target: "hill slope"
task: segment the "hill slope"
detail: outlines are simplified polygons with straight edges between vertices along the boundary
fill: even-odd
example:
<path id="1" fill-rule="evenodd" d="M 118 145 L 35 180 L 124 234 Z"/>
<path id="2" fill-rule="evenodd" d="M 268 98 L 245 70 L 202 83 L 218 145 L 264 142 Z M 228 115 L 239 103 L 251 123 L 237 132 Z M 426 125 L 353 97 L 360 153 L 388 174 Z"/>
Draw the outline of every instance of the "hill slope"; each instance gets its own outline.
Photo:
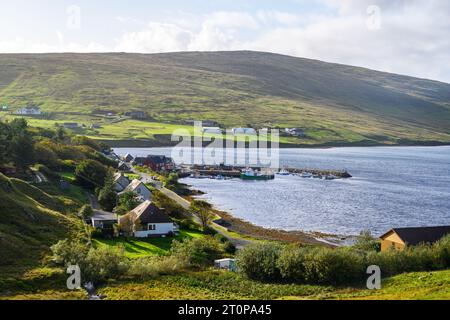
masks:
<path id="1" fill-rule="evenodd" d="M 4 272 L 3 268 L 25 268 L 33 265 L 49 251 L 49 247 L 54 244 L 59 240 L 67 238 L 80 232 L 81 228 L 81 223 L 72 216 L 63 214 L 56 210 L 63 208 L 64 204 L 60 199 L 51 196 L 21 180 L 9 179 L 0 173 L 0 269 Z"/>
<path id="2" fill-rule="evenodd" d="M 157 122 L 180 122 L 190 119 L 214 120 L 227 127 L 246 125 L 257 127 L 300 127 L 306 130 L 308 138 L 294 143 L 316 144 L 327 143 L 381 143 L 450 142 L 450 84 L 373 71 L 366 69 L 274 54 L 254 52 L 190 52 L 179 53 L 143 55 L 139 54 L 84 54 L 0 55 L 0 104 L 7 104 L 14 108 L 28 104 L 40 104 L 45 111 L 54 112 L 55 119 L 75 119 L 100 110 L 120 113 L 131 110 L 144 110 Z M 136 137 L 136 133 L 129 127 L 129 137 Z"/>

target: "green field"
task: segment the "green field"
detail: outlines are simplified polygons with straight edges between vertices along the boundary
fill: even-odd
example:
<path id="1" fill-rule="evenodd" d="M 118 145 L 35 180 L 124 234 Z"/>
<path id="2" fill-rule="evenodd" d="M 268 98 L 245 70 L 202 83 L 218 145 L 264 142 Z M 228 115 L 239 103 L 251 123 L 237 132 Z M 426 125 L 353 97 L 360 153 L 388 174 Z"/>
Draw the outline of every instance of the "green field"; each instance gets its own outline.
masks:
<path id="1" fill-rule="evenodd" d="M 245 279 L 233 273 L 210 271 L 198 273 L 188 273 L 178 276 L 168 276 L 143 282 L 127 282 L 111 284 L 100 290 L 101 294 L 106 294 L 109 299 L 116 300 L 126 299 L 159 300 L 172 299 L 176 300 L 213 299 L 223 299 L 228 300 L 241 299 L 245 300 L 260 299 L 266 300 L 281 299 L 295 300 L 299 299 L 334 300 L 338 299 L 351 300 L 355 299 L 362 300 L 397 300 L 402 299 L 407 300 L 411 299 L 428 300 L 450 299 L 450 270 L 427 273 L 410 273 L 384 279 L 381 290 L 368 290 L 358 286 L 352 287 L 338 287 L 313 285 L 279 284 L 262 283 Z"/>
<path id="2" fill-rule="evenodd" d="M 163 238 L 145 239 L 141 240 L 137 239 L 115 239 L 111 240 L 99 239 L 94 239 L 93 242 L 95 246 L 123 246 L 126 256 L 131 259 L 140 258 L 148 256 L 162 255 L 166 254 L 170 250 L 172 242 L 175 240 L 179 240 L 196 238 L 203 237 L 203 234 L 197 231 L 189 230 L 181 230 L 180 235 L 173 238 Z"/>
<path id="3" fill-rule="evenodd" d="M 144 139 L 158 144 L 167 143 L 169 135 L 177 128 L 192 130 L 184 121 L 189 120 L 210 120 L 218 122 L 222 128 L 244 127 L 265 128 L 301 127 L 307 133 L 305 138 L 283 137 L 281 142 L 299 145 L 328 145 L 429 144 L 450 143 L 450 84 L 390 74 L 359 68 L 259 52 L 211 52 L 144 55 L 134 54 L 56 54 L 34 55 L 0 55 L 0 84 L 0 104 L 7 105 L 12 112 L 25 105 L 39 105 L 45 113 L 44 119 L 29 119 L 32 125 L 49 127 L 69 121 L 87 125 L 77 133 L 104 140 L 117 140 Z M 124 120 L 123 113 L 132 110 L 146 111 L 149 121 Z M 7 119 L 12 116 L 7 112 L 1 112 L 0 117 Z M 101 125 L 100 129 L 88 129 L 93 124 Z"/>
<path id="4" fill-rule="evenodd" d="M 140 281 L 114 281 L 101 287 L 98 293 L 106 295 L 108 300 L 208 300 L 212 299 L 235 300 L 252 300 L 256 299 L 269 300 L 277 299 L 288 300 L 394 300 L 450 300 L 450 270 L 436 272 L 409 273 L 382 280 L 382 290 L 368 290 L 358 286 L 352 287 L 342 287 L 263 283 L 245 279 L 236 274 L 218 271 L 187 272 L 180 275 L 166 276 Z M 0 275 L 0 299 L 38 300 L 42 299 L 73 300 L 87 299 L 86 294 L 82 291 L 70 291 L 65 287 L 67 276 L 63 270 L 45 267 L 31 270 L 18 277 L 11 277 L 5 278 Z M 8 288 L 7 292 L 1 288 Z"/>

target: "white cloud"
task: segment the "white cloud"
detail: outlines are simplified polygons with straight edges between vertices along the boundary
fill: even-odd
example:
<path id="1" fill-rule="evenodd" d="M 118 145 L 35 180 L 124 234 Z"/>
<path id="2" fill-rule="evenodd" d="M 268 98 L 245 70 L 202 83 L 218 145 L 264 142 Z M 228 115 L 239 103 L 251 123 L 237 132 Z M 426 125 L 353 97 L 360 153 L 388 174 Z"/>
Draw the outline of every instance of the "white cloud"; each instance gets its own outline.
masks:
<path id="1" fill-rule="evenodd" d="M 231 12 L 221 11 L 203 15 L 179 12 L 164 22 L 154 21 L 143 26 L 135 25 L 139 30 L 124 33 L 118 38 L 114 46 L 106 47 L 96 43 L 81 44 L 64 41 L 64 37 L 60 37 L 59 44 L 50 46 L 43 43 L 31 44 L 22 39 L 0 42 L 0 52 L 78 51 L 82 52 L 115 51 L 150 53 L 181 51 L 206 51 L 247 49 L 274 52 L 346 64 L 362 66 L 385 71 L 441 80 L 450 82 L 450 1 L 442 0 L 421 1 L 417 0 L 320 0 L 332 10 L 314 14 L 309 13 L 303 14 L 279 11 Z M 367 7 L 374 4 L 381 8 L 380 30 L 371 30 L 367 28 Z M 118 17 L 118 21 L 127 22 L 132 18 Z"/>

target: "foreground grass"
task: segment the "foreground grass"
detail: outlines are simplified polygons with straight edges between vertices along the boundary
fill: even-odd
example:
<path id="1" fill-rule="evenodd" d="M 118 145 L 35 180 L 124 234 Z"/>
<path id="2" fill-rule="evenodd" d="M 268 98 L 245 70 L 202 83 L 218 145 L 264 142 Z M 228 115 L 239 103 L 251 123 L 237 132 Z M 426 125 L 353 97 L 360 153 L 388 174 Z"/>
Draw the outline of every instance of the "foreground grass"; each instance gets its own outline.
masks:
<path id="1" fill-rule="evenodd" d="M 286 284 L 269 284 L 243 279 L 238 275 L 231 273 L 215 271 L 209 271 L 197 273 L 188 273 L 176 276 L 167 276 L 143 282 L 131 282 L 115 283 L 100 289 L 101 293 L 107 295 L 108 299 L 115 300 L 129 299 L 148 300 L 182 300 L 223 299 L 227 300 L 240 299 L 260 299 L 264 300 L 285 299 L 312 299 L 316 300 L 335 299 L 397 300 L 401 299 L 408 300 L 428 300 L 450 299 L 450 270 L 428 273 L 413 273 L 401 275 L 384 280 L 382 289 L 375 291 L 358 288 L 337 288 L 329 286 L 321 286 Z"/>
<path id="2" fill-rule="evenodd" d="M 245 279 L 234 273 L 218 271 L 188 272 L 178 275 L 164 276 L 143 281 L 113 281 L 104 286 L 99 288 L 98 293 L 106 295 L 108 300 L 245 300 L 250 299 L 273 300 L 277 299 L 290 300 L 302 300 L 306 299 L 321 300 L 329 299 L 348 300 L 450 300 L 450 270 L 434 272 L 409 273 L 383 280 L 383 288 L 375 291 L 356 287 L 340 288 L 325 286 L 262 283 Z M 70 291 L 66 289 L 66 275 L 64 270 L 56 268 L 38 268 L 26 272 L 19 276 L 9 277 L 0 276 L 0 299 L 39 300 L 81 300 L 87 298 L 84 291 Z"/>
<path id="3" fill-rule="evenodd" d="M 95 246 L 123 246 L 126 256 L 131 259 L 141 258 L 151 256 L 164 255 L 169 251 L 174 240 L 180 240 L 198 238 L 205 236 L 201 232 L 192 230 L 181 230 L 179 235 L 173 238 L 165 238 L 143 239 L 128 239 L 122 238 L 109 240 L 103 239 L 94 239 L 93 242 Z"/>

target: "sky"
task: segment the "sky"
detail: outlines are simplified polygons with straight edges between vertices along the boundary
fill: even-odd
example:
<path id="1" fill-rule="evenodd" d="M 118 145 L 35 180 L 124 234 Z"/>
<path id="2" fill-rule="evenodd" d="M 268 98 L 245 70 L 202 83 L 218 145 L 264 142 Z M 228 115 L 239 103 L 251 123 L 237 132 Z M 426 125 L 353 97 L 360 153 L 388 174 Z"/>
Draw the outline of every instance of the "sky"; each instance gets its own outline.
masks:
<path id="1" fill-rule="evenodd" d="M 360 66 L 383 71 L 442 81 L 450 83 L 450 1 L 446 0 L 240 0 L 167 0 L 163 1 L 141 0 L 34 0 L 0 0 L 0 53 L 85 52 L 124 52 L 155 53 L 181 51 L 203 51 L 248 50 L 271 52 L 338 63 Z"/>

